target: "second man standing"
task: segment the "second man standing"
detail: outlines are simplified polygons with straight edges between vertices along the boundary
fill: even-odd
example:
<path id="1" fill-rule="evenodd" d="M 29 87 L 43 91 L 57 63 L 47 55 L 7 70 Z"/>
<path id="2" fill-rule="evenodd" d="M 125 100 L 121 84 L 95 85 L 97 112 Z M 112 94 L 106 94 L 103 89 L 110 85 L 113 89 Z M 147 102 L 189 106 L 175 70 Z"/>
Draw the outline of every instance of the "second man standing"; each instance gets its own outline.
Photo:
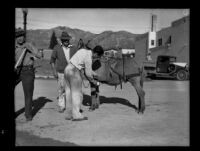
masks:
<path id="1" fill-rule="evenodd" d="M 64 70 L 68 63 L 70 58 L 71 58 L 73 51 L 71 47 L 70 48 L 70 43 L 71 37 L 67 32 L 63 31 L 60 38 L 60 43 L 58 42 L 53 49 L 53 51 L 51 57 L 50 64 L 51 64 L 54 76 L 57 79 L 58 83 L 58 111 L 61 113 L 63 113 L 66 107 L 65 93 L 64 80 Z"/>

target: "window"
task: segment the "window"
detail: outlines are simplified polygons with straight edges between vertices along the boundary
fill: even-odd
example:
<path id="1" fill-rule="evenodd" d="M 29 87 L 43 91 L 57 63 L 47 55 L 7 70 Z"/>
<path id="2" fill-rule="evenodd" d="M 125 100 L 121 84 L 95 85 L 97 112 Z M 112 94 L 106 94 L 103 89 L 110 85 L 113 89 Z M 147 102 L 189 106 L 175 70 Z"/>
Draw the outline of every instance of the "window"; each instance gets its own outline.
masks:
<path id="1" fill-rule="evenodd" d="M 162 44 L 162 38 L 158 39 L 158 46 L 161 46 Z"/>
<path id="2" fill-rule="evenodd" d="M 151 45 L 154 46 L 154 40 L 151 40 Z"/>
<path id="3" fill-rule="evenodd" d="M 170 62 L 176 62 L 176 57 L 170 57 Z"/>
<path id="4" fill-rule="evenodd" d="M 171 36 L 169 36 L 169 39 L 168 44 L 171 44 Z"/>
<path id="5" fill-rule="evenodd" d="M 166 42 L 166 45 L 169 46 L 171 45 L 171 36 L 169 36 Z"/>

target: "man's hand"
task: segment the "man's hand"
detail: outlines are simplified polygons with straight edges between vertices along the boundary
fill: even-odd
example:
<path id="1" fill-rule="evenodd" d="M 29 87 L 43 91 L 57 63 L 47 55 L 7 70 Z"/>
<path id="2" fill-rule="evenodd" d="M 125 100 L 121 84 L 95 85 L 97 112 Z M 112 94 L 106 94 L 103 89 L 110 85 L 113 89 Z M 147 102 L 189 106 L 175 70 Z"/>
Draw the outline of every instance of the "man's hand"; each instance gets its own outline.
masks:
<path id="1" fill-rule="evenodd" d="M 91 82 L 95 85 L 97 85 L 98 81 L 93 79 Z"/>
<path id="2" fill-rule="evenodd" d="M 93 79 L 98 80 L 98 75 L 93 75 Z"/>
<path id="3" fill-rule="evenodd" d="M 93 71 L 92 70 L 92 75 L 93 79 L 98 80 L 98 77 L 97 73 L 96 73 Z"/>

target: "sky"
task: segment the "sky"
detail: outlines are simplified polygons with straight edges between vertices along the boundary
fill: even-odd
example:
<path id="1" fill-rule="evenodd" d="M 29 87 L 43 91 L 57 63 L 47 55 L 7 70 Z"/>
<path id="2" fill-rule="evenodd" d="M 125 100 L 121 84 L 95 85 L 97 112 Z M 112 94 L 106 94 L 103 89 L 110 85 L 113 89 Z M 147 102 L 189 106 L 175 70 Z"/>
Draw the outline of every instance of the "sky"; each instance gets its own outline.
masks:
<path id="1" fill-rule="evenodd" d="M 142 34 L 150 30 L 150 18 L 151 14 L 157 15 L 157 19 L 156 30 L 158 31 L 163 28 L 171 26 L 171 22 L 183 17 L 189 14 L 189 9 L 131 9 L 119 8 L 115 9 L 113 8 L 109 9 L 97 8 L 90 9 L 86 8 L 46 8 L 28 8 L 27 23 L 27 29 L 50 29 L 59 26 L 64 26 L 72 28 L 76 28 L 98 34 L 104 31 L 121 31 L 121 30 L 130 32 L 136 34 Z M 15 24 L 16 28 L 23 27 L 23 14 L 21 8 L 16 8 L 15 13 Z"/>

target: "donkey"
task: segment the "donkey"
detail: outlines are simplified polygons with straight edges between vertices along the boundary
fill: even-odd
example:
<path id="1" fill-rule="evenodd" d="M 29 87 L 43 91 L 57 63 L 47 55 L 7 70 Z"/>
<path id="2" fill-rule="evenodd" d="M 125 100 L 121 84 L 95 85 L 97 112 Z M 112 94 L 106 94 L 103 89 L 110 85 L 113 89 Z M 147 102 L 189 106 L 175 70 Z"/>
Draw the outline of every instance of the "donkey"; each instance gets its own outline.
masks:
<path id="1" fill-rule="evenodd" d="M 139 113 L 143 113 L 145 109 L 145 93 L 143 89 L 144 76 L 143 68 L 139 67 L 139 65 L 135 62 L 134 58 L 122 55 L 121 51 L 118 50 L 117 56 L 112 57 L 104 56 L 93 61 L 92 65 L 92 69 L 96 72 L 98 76 L 96 80 L 102 83 L 110 85 L 115 86 L 121 85 L 121 89 L 122 87 L 122 82 L 130 82 L 135 89 L 137 93 L 139 101 L 138 100 L 138 105 L 137 112 Z M 99 86 L 92 83 L 90 83 L 91 93 L 91 104 L 89 110 L 92 111 L 99 107 L 100 103 L 99 96 Z M 78 45 L 78 49 L 84 48 L 90 50 L 91 50 L 90 46 L 89 45 L 91 41 L 90 39 L 86 44 L 85 44 L 82 39 L 80 39 Z"/>
<path id="2" fill-rule="evenodd" d="M 143 89 L 144 75 L 143 68 L 140 68 L 139 66 L 132 57 L 127 57 L 123 55 L 120 56 L 122 57 L 111 57 L 103 56 L 102 58 L 94 60 L 92 67 L 95 72 L 96 72 L 98 76 L 96 80 L 102 83 L 110 85 L 115 86 L 121 85 L 121 89 L 122 87 L 122 82 L 130 82 L 135 89 L 137 93 L 139 101 L 138 100 L 138 105 L 137 112 L 139 113 L 143 113 L 145 109 L 145 92 Z M 91 106 L 90 109 L 93 110 L 99 106 L 99 98 L 95 98 L 93 97 L 98 96 L 98 89 L 95 94 L 94 89 L 94 88 L 99 89 L 97 88 L 99 87 L 92 85 L 94 86 L 90 88 L 92 89 L 93 88 L 93 92 L 91 92 L 92 100 Z"/>

